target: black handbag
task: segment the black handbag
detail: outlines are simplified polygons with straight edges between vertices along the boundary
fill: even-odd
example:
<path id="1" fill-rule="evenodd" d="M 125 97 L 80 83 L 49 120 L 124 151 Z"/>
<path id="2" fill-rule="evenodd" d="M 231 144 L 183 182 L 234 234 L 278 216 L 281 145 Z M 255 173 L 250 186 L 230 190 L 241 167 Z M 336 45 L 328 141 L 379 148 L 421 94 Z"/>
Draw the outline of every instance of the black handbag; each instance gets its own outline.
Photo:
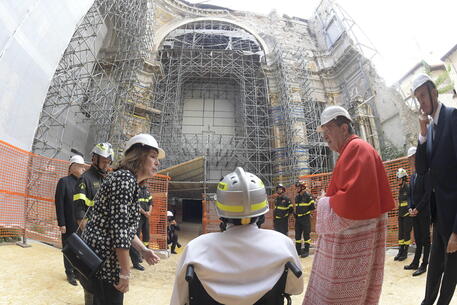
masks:
<path id="1" fill-rule="evenodd" d="M 65 245 L 62 250 L 63 254 L 70 262 L 73 267 L 82 275 L 87 279 L 93 278 L 101 266 L 103 261 L 76 233 L 72 233 L 65 241 Z"/>

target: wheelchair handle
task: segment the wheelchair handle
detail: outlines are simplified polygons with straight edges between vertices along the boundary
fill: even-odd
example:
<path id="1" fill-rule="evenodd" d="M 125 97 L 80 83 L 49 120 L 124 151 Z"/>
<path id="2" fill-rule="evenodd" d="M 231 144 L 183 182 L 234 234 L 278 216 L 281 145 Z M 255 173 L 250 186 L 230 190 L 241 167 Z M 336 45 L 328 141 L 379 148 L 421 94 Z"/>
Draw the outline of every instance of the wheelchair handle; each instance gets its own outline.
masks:
<path id="1" fill-rule="evenodd" d="M 194 280 L 195 273 L 194 270 L 194 266 L 190 264 L 187 267 L 185 276 L 185 280 L 188 282 L 190 282 Z"/>
<path id="2" fill-rule="evenodd" d="M 298 278 L 302 275 L 302 272 L 294 262 L 287 262 L 286 265 L 287 268 L 291 270 L 294 275 Z"/>

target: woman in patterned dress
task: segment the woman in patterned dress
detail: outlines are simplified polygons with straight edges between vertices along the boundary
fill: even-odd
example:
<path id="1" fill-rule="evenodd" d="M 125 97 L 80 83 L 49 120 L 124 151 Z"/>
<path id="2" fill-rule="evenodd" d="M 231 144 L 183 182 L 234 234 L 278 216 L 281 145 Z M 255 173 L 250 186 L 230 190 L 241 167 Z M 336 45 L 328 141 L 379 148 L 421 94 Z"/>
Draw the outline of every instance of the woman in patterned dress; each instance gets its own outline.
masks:
<path id="1" fill-rule="evenodd" d="M 127 142 L 123 159 L 120 161 L 118 169 L 105 179 L 94 200 L 93 216 L 89 222 L 83 234 L 83 238 L 87 243 L 103 260 L 102 266 L 93 280 L 95 305 L 123 305 L 123 294 L 129 290 L 130 269 L 129 248 L 132 246 L 137 249 L 149 265 L 157 263 L 159 259 L 152 250 L 145 247 L 136 234 L 140 217 L 138 199 L 139 184 L 146 179 L 153 177 L 160 164 L 159 160 L 166 156 L 164 151 L 158 147 L 157 141 L 150 134 L 140 134 L 133 137 Z"/>

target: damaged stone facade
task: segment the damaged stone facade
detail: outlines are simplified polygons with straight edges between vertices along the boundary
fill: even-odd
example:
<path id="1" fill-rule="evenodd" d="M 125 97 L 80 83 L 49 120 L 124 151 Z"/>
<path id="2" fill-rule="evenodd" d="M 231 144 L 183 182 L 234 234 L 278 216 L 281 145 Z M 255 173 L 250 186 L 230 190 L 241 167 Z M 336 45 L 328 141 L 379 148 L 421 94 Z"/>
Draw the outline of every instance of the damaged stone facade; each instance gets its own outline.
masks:
<path id="1" fill-rule="evenodd" d="M 319 114 L 326 105 L 341 105 L 347 108 L 354 118 L 356 133 L 375 147 L 380 152 L 386 152 L 386 157 L 390 157 L 389 146 L 402 151 L 407 141 L 403 133 L 399 136 L 398 130 L 402 130 L 402 122 L 408 114 L 400 96 L 395 90 L 386 87 L 354 38 L 345 27 L 344 17 L 331 1 L 323 1 L 316 10 L 314 16 L 308 20 L 286 16 L 280 16 L 274 12 L 267 16 L 252 13 L 202 5 L 195 5 L 175 0 L 159 0 L 153 2 L 154 22 L 153 29 L 154 35 L 153 58 L 158 58 L 164 47 L 162 43 L 173 30 L 182 29 L 184 25 L 204 20 L 208 21 L 233 24 L 253 35 L 262 49 L 261 66 L 258 72 L 267 81 L 267 102 L 271 117 L 269 124 L 271 140 L 270 146 L 272 167 L 266 176 L 271 176 L 270 183 L 282 182 L 292 184 L 298 176 L 331 170 L 336 157 L 326 146 L 316 129 L 319 124 Z M 181 155 L 171 162 L 182 161 L 196 157 L 192 155 L 185 156 Z M 395 140 L 389 139 L 392 133 L 397 134 Z"/>

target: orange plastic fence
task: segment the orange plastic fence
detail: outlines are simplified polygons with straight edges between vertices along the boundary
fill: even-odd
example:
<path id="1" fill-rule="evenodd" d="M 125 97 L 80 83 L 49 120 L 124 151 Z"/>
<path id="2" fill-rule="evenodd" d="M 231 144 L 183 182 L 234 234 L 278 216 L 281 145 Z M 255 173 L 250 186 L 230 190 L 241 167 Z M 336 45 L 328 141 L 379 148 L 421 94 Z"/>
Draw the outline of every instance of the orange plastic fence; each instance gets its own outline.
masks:
<path id="1" fill-rule="evenodd" d="M 68 175 L 69 162 L 61 160 L 47 158 L 18 148 L 0 140 L 0 237 L 26 237 L 61 247 L 60 233 L 57 226 L 54 196 L 57 183 L 60 178 Z M 153 196 L 154 204 L 153 215 L 150 219 L 151 223 L 151 243 L 155 248 L 166 249 L 166 230 L 163 229 L 166 218 L 166 211 L 168 183 L 169 177 L 159 175 L 147 182 Z"/>
<path id="2" fill-rule="evenodd" d="M 388 213 L 388 225 L 387 246 L 391 247 L 398 244 L 398 198 L 399 182 L 396 177 L 396 173 L 399 168 L 403 168 L 407 170 L 408 174 L 412 174 L 409 162 L 407 158 L 402 158 L 385 162 L 384 164 L 388 177 L 391 190 L 396 203 L 396 208 Z M 321 192 L 326 190 L 330 181 L 331 173 L 318 174 L 300 177 L 300 180 L 304 180 L 307 186 L 308 192 L 309 190 L 315 199 Z M 214 203 L 211 199 L 203 200 L 203 233 L 218 231 L 220 222 L 215 211 Z M 270 211 L 266 215 L 266 220 L 262 228 L 273 229 L 273 217 L 274 201 L 275 195 L 271 195 L 269 198 Z M 296 191 L 294 186 L 289 186 L 286 190 L 286 194 L 292 201 L 295 204 Z M 312 228 L 311 238 L 314 243 L 318 237 L 315 231 L 315 217 L 313 212 L 312 217 Z M 289 217 L 289 236 L 294 239 L 294 217 Z"/>
<path id="3" fill-rule="evenodd" d="M 167 249 L 167 232 L 166 225 L 167 227 L 166 218 L 167 209 L 168 187 L 168 182 L 170 178 L 168 176 L 160 175 L 156 175 L 156 176 L 148 180 L 148 189 L 151 194 L 153 198 L 153 204 L 151 212 L 151 216 L 149 217 L 150 229 L 150 240 L 149 247 L 155 249 Z"/>

